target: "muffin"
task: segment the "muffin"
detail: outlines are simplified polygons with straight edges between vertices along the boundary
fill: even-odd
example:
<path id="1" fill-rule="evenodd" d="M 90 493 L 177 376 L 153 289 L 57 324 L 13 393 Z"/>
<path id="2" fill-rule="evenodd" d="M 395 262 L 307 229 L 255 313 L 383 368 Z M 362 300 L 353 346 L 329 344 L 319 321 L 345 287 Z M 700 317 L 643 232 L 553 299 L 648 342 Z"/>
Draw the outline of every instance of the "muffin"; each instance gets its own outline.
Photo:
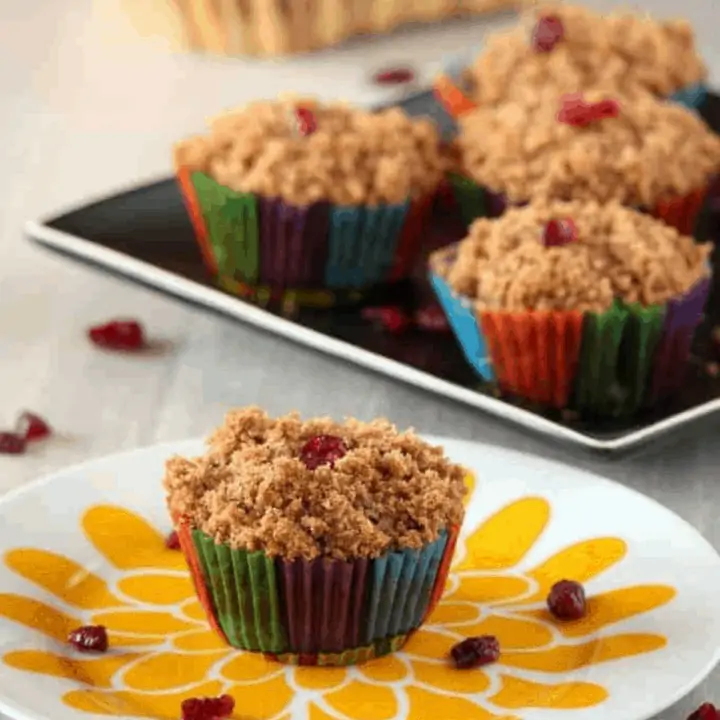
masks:
<path id="1" fill-rule="evenodd" d="M 256 406 L 228 413 L 224 425 L 211 436 L 205 456 L 187 459 L 178 457 L 168 460 L 164 481 L 168 505 L 201 602 L 213 627 L 228 644 L 249 651 L 261 652 L 283 662 L 343 666 L 397 651 L 430 613 L 442 594 L 459 527 L 463 519 L 464 470 L 446 459 L 441 448 L 428 445 L 410 431 L 401 433 L 384 419 L 366 423 L 351 419 L 339 424 L 324 417 L 303 422 L 295 413 L 273 420 Z"/>
<path id="2" fill-rule="evenodd" d="M 405 277 L 420 250 L 420 230 L 444 171 L 438 133 L 431 121 L 411 118 L 397 107 L 373 113 L 339 104 L 323 105 L 307 98 L 256 102 L 211 121 L 208 135 L 191 138 L 175 146 L 174 159 L 179 181 L 206 266 L 224 288 L 261 301 L 288 293 L 308 304 L 328 304 L 378 284 Z"/>
<path id="3" fill-rule="evenodd" d="M 720 140 L 698 115 L 678 105 L 659 101 L 643 92 L 620 98 L 603 92 L 558 96 L 551 91 L 544 91 L 522 102 L 514 101 L 490 108 L 480 108 L 460 118 L 458 138 L 458 171 L 450 176 L 467 221 L 483 215 L 498 216 L 508 205 L 520 205 L 535 197 L 565 200 L 594 200 L 600 203 L 616 201 L 624 205 L 641 209 L 663 219 L 684 234 L 692 234 L 709 185 L 720 166 Z"/>
<path id="4" fill-rule="evenodd" d="M 583 7 L 550 2 L 540 4 L 527 13 L 516 27 L 490 37 L 485 47 L 470 65 L 450 63 L 437 81 L 437 95 L 455 117 L 477 106 L 489 106 L 522 99 L 542 88 L 553 89 L 557 94 L 591 90 L 598 86 L 609 86 L 620 92 L 630 92 L 634 89 L 643 90 L 659 98 L 673 100 L 692 108 L 699 107 L 706 95 L 707 69 L 697 50 L 691 25 L 683 20 L 662 21 L 626 12 L 603 15 Z"/>
<path id="5" fill-rule="evenodd" d="M 501 390 L 546 408 L 571 409 L 586 417 L 623 417 L 664 401 L 682 387 L 687 369 L 691 342 L 707 298 L 710 281 L 709 255 L 713 245 L 698 243 L 657 219 L 615 203 L 603 205 L 587 201 L 534 201 L 526 207 L 509 209 L 500 219 L 478 219 L 465 239 L 430 256 L 430 279 L 469 364 L 486 381 L 498 384 Z"/>

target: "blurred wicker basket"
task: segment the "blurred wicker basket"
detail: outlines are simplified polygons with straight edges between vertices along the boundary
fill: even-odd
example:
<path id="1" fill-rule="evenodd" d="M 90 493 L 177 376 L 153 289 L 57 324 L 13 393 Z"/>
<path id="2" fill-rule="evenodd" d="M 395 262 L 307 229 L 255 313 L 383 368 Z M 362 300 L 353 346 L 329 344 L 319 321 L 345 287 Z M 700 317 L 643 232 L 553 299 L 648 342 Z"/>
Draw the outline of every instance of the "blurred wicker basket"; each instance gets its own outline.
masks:
<path id="1" fill-rule="evenodd" d="M 206 51 L 226 55 L 278 56 L 306 52 L 335 45 L 355 35 L 363 33 L 385 33 L 410 22 L 430 22 L 459 15 L 485 13 L 516 7 L 521 0 L 123 0 L 123 5 L 137 31 L 143 34 L 163 34 L 181 49 Z"/>

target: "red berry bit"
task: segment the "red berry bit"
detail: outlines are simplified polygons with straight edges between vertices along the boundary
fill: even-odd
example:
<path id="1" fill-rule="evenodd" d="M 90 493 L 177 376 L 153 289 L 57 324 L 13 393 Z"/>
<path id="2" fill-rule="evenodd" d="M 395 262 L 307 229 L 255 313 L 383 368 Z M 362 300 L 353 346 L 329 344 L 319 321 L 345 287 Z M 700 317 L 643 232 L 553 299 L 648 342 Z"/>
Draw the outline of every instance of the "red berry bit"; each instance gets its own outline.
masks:
<path id="1" fill-rule="evenodd" d="M 496 662 L 500 656 L 500 648 L 498 640 L 495 636 L 485 635 L 487 636 L 471 637 L 466 639 L 453 646 L 450 652 L 451 658 L 454 664 L 457 669 L 468 669 Z"/>
<path id="2" fill-rule="evenodd" d="M 410 83 L 415 79 L 415 73 L 410 67 L 394 67 L 381 70 L 375 73 L 372 78 L 373 83 L 380 85 L 398 85 Z"/>
<path id="3" fill-rule="evenodd" d="M 598 121 L 605 119 L 610 119 L 618 117 L 620 112 L 620 105 L 615 99 L 607 99 L 594 103 L 587 103 L 578 92 L 563 96 L 560 109 L 557 114 L 557 121 L 574 127 L 586 127 Z"/>
<path id="4" fill-rule="evenodd" d="M 136 351 L 146 346 L 143 328 L 137 321 L 131 320 L 126 321 L 116 320 L 102 325 L 94 326 L 88 330 L 88 337 L 97 346 L 112 350 L 129 351 Z"/>
<path id="5" fill-rule="evenodd" d="M 552 15 L 548 15 L 540 18 L 534 28 L 531 40 L 531 45 L 536 52 L 548 53 L 552 51 L 558 43 L 562 41 L 564 37 L 564 27 L 562 22 L 559 17 Z"/>
<path id="6" fill-rule="evenodd" d="M 562 620 L 578 620 L 585 616 L 586 612 L 586 599 L 584 589 L 580 583 L 570 580 L 561 580 L 553 585 L 547 598 L 547 605 L 550 612 L 555 618 Z"/>
<path id="7" fill-rule="evenodd" d="M 332 467 L 336 461 L 343 457 L 347 452 L 347 448 L 343 440 L 339 437 L 328 435 L 318 435 L 308 440 L 302 448 L 300 452 L 300 458 L 309 470 L 313 470 L 323 465 L 329 464 Z"/>
<path id="8" fill-rule="evenodd" d="M 577 241 L 578 236 L 577 229 L 571 218 L 564 219 L 554 219 L 549 221 L 544 227 L 542 237 L 542 241 L 545 247 L 560 247 Z"/>
<path id="9" fill-rule="evenodd" d="M 300 136 L 305 137 L 309 136 L 315 133 L 317 129 L 317 122 L 316 117 L 311 109 L 304 107 L 297 107 L 292 110 L 297 132 Z"/>
<path id="10" fill-rule="evenodd" d="M 181 546 L 180 545 L 179 537 L 177 531 L 173 530 L 165 539 L 165 547 L 170 550 L 180 550 Z"/>
<path id="11" fill-rule="evenodd" d="M 26 440 L 24 435 L 11 432 L 0 432 L 0 454 L 15 455 L 23 454 L 26 449 Z"/>
<path id="12" fill-rule="evenodd" d="M 230 717 L 234 711 L 235 702 L 232 696 L 226 694 L 215 698 L 191 698 L 184 700 L 181 704 L 181 708 L 182 720 L 223 720 Z"/>
<path id="13" fill-rule="evenodd" d="M 31 412 L 25 411 L 20 415 L 16 424 L 16 432 L 20 435 L 27 441 L 33 441 L 43 439 L 47 437 L 51 434 L 51 429 L 47 422 L 39 416 Z"/>
<path id="14" fill-rule="evenodd" d="M 99 625 L 97 626 L 84 626 L 71 631 L 68 637 L 68 642 L 81 652 L 94 652 L 103 653 L 107 651 L 108 647 L 108 639 L 106 627 Z"/>
<path id="15" fill-rule="evenodd" d="M 702 703 L 688 718 L 688 720 L 720 720 L 720 712 L 712 703 Z"/>

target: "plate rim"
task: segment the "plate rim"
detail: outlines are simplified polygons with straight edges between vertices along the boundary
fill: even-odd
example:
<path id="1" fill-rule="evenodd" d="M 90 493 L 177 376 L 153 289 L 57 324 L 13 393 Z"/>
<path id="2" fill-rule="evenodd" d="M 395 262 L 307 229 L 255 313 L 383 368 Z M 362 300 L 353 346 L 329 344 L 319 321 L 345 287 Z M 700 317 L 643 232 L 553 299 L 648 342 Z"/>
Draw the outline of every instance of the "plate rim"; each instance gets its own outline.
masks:
<path id="1" fill-rule="evenodd" d="M 47 224 L 101 202 L 173 180 L 166 178 L 106 196 L 51 219 L 26 221 L 24 228 L 26 235 L 40 245 L 78 257 L 119 273 L 129 279 L 147 284 L 151 288 L 200 305 L 285 339 L 432 393 L 480 410 L 512 424 L 556 440 L 560 439 L 586 449 L 614 453 L 631 449 L 675 429 L 720 410 L 720 398 L 716 398 L 641 428 L 607 440 L 602 440 L 564 426 L 527 410 L 461 386 L 405 364 L 274 315 L 214 288 L 206 287 L 176 274 L 67 232 L 51 227 Z"/>
<path id="2" fill-rule="evenodd" d="M 720 561 L 720 553 L 699 530 L 677 513 L 653 498 L 631 487 L 583 468 L 531 453 L 484 442 L 424 433 L 419 433 L 420 437 L 428 443 L 444 446 L 449 443 L 462 446 L 469 451 L 480 452 L 484 450 L 503 456 L 522 459 L 526 463 L 538 463 L 550 470 L 555 468 L 581 475 L 594 483 L 611 490 L 633 496 L 669 516 L 693 535 L 695 540 Z M 25 495 L 40 491 L 48 484 L 62 480 L 64 476 L 73 474 L 81 478 L 85 469 L 96 463 L 161 451 L 168 455 L 178 452 L 181 447 L 193 445 L 202 447 L 207 436 L 197 436 L 154 443 L 95 456 L 81 462 L 75 463 L 43 475 L 0 496 L 0 511 L 9 503 Z M 673 706 L 702 684 L 720 663 L 720 644 L 703 671 L 661 703 L 639 716 L 632 716 L 631 720 L 650 720 Z M 0 712 L 12 720 L 46 720 L 45 715 L 24 709 L 0 692 Z M 121 720 L 136 720 L 135 716 L 107 716 Z M 98 718 L 106 716 L 87 714 Z"/>

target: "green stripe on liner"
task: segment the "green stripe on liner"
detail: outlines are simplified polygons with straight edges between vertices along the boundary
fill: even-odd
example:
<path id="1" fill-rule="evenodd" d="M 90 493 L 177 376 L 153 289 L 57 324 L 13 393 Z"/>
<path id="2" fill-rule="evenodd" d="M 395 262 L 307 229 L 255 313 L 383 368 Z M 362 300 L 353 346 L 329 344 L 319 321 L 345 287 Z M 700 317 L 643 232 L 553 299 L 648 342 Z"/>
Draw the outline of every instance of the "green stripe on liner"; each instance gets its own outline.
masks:
<path id="1" fill-rule="evenodd" d="M 665 306 L 642 307 L 638 304 L 629 305 L 617 300 L 606 313 L 587 313 L 584 319 L 580 361 L 575 386 L 575 407 L 584 412 L 601 414 L 605 416 L 620 416 L 636 412 L 642 405 L 648 386 L 655 350 L 662 335 L 665 315 Z"/>
<path id="2" fill-rule="evenodd" d="M 251 193 L 238 193 L 218 183 L 204 173 L 194 172 L 191 177 L 205 221 L 210 241 L 220 273 L 239 278 L 247 282 L 254 283 L 258 281 L 260 260 L 258 211 L 256 198 Z"/>
<path id="3" fill-rule="evenodd" d="M 231 550 L 227 545 L 219 545 L 201 531 L 194 530 L 192 536 L 218 617 L 217 620 L 231 645 L 247 650 L 280 653 L 288 649 L 286 634 L 280 618 L 280 604 L 278 594 L 278 581 L 274 561 L 261 552 L 249 552 L 242 550 Z"/>
<path id="4" fill-rule="evenodd" d="M 486 195 L 484 189 L 471 180 L 455 173 L 451 173 L 448 177 L 449 182 L 456 200 L 459 206 L 463 220 L 466 225 L 470 225 L 475 219 L 487 216 L 487 208 Z"/>

